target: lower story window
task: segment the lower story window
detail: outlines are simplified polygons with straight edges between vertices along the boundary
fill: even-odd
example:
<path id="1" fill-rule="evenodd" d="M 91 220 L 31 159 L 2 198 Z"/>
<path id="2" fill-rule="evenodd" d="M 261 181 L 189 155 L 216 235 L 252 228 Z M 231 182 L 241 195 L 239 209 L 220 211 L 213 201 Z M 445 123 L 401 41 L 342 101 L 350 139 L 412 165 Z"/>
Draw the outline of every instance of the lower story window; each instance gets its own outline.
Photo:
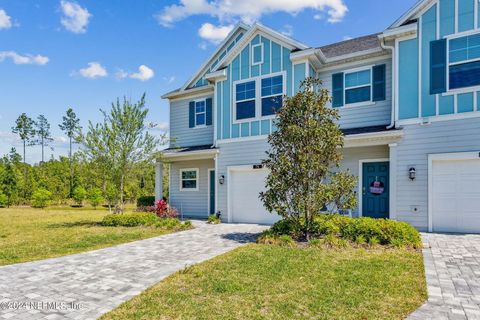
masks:
<path id="1" fill-rule="evenodd" d="M 197 191 L 198 189 L 198 182 L 199 170 L 197 169 L 181 169 L 180 172 L 180 190 L 183 191 Z"/>

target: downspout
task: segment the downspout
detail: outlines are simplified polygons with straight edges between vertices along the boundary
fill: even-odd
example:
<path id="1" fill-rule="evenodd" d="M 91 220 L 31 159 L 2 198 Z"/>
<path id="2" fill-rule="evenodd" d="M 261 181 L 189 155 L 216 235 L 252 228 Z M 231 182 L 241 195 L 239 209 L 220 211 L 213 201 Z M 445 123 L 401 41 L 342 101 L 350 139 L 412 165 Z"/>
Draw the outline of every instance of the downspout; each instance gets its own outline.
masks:
<path id="1" fill-rule="evenodd" d="M 395 104 L 396 98 L 395 100 L 396 88 L 396 72 L 395 74 L 396 69 L 395 62 L 395 48 L 394 46 L 390 46 L 385 44 L 385 40 L 380 34 L 380 43 L 382 48 L 386 50 L 390 50 L 392 54 L 392 105 L 391 120 L 390 124 L 387 128 L 387 129 L 391 129 L 395 127 L 395 112 L 396 108 Z"/>

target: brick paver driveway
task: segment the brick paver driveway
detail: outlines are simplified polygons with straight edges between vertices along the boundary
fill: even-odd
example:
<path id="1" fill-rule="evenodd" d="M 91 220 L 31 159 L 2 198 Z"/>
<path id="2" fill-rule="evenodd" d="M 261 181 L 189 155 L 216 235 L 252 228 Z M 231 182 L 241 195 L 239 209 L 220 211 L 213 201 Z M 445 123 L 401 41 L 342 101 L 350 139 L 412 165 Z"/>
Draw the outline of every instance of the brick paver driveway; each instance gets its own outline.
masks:
<path id="1" fill-rule="evenodd" d="M 422 234 L 425 247 L 423 251 L 425 264 L 429 298 L 427 303 L 411 315 L 409 319 L 433 319 L 437 320 L 446 319 L 480 319 L 480 235 L 458 235 L 436 234 Z"/>
<path id="2" fill-rule="evenodd" d="M 99 250 L 52 259 L 0 267 L 0 319 L 94 319 L 132 298 L 169 275 L 189 265 L 209 259 L 233 249 L 255 239 L 255 235 L 267 227 L 255 225 L 240 225 L 224 224 L 212 226 L 201 222 L 195 222 L 196 228 L 192 230 L 176 233 Z"/>

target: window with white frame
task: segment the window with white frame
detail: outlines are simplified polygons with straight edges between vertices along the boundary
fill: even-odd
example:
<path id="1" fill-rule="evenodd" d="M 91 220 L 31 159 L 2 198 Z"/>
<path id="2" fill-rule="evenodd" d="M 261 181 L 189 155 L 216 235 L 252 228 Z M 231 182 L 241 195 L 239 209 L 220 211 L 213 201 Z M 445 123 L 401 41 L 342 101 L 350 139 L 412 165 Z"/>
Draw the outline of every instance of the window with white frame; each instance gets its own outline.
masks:
<path id="1" fill-rule="evenodd" d="M 236 120 L 243 120 L 257 117 L 256 116 L 256 81 L 249 81 L 241 83 L 235 85 L 236 93 L 236 115 L 235 113 Z"/>
<path id="2" fill-rule="evenodd" d="M 265 78 L 261 80 L 261 98 L 262 96 L 261 104 L 262 116 L 268 116 L 273 115 L 281 109 L 283 102 L 283 75 L 273 77 Z"/>
<path id="3" fill-rule="evenodd" d="M 206 102 L 205 100 L 195 101 L 195 126 L 202 126 L 206 125 Z"/>
<path id="4" fill-rule="evenodd" d="M 367 69 L 353 72 L 349 72 L 345 73 L 345 77 L 344 81 L 345 85 L 345 105 L 354 104 L 365 102 L 368 102 L 372 100 L 372 81 L 371 68 Z"/>
<path id="5" fill-rule="evenodd" d="M 263 52 L 264 48 L 263 47 L 263 43 L 261 43 L 252 46 L 252 65 L 258 65 L 263 63 Z"/>
<path id="6" fill-rule="evenodd" d="M 180 169 L 180 190 L 183 191 L 198 191 L 199 170 L 200 169 L 197 168 L 193 169 Z"/>
<path id="7" fill-rule="evenodd" d="M 480 86 L 480 33 L 452 39 L 449 40 L 449 50 L 448 54 L 449 60 L 449 89 L 458 89 L 477 86 Z"/>

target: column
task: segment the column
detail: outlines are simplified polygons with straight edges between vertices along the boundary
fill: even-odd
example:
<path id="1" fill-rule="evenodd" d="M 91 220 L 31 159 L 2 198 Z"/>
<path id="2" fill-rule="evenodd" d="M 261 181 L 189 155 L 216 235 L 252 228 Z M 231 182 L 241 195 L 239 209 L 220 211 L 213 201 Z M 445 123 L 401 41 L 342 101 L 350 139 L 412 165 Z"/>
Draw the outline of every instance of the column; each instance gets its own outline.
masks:
<path id="1" fill-rule="evenodd" d="M 157 161 L 155 165 L 155 197 L 156 201 L 158 201 L 162 199 L 163 191 L 163 162 L 159 161 Z"/>
<path id="2" fill-rule="evenodd" d="M 390 192 L 389 196 L 390 220 L 397 220 L 397 210 L 396 206 L 397 188 L 397 173 L 398 169 L 397 160 L 397 149 L 398 145 L 395 143 L 389 145 L 389 162 L 390 170 L 389 174 L 390 178 Z"/>

